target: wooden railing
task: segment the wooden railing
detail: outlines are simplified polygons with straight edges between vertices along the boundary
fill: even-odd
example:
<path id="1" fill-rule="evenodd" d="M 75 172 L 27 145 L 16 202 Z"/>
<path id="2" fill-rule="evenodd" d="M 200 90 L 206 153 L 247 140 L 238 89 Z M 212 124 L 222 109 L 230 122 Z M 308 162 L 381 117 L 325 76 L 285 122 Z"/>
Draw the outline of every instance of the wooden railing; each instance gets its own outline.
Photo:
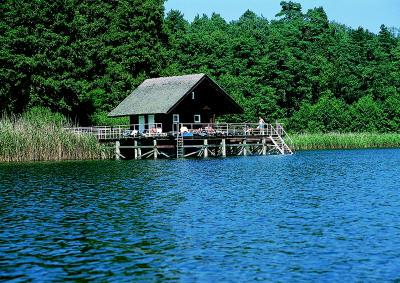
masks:
<path id="1" fill-rule="evenodd" d="M 293 143 L 285 131 L 281 124 L 265 124 L 262 126 L 256 123 L 179 123 L 173 124 L 173 128 L 171 132 L 165 133 L 161 123 L 154 123 L 150 124 L 138 124 L 111 126 L 79 127 L 65 128 L 65 130 L 78 134 L 90 134 L 94 136 L 99 140 L 116 140 L 137 137 L 153 137 L 178 136 L 179 133 L 185 137 L 192 136 L 206 137 L 219 136 L 278 136 L 288 138 L 291 144 Z"/>
<path id="2" fill-rule="evenodd" d="M 282 132 L 283 127 L 279 124 L 265 124 L 260 127 L 260 125 L 256 123 L 180 123 L 174 125 L 172 134 L 176 135 L 179 133 L 187 133 L 187 136 L 191 135 L 208 136 L 248 136 L 252 135 L 259 136 L 265 136 L 280 135 L 284 134 L 283 130 Z"/>
<path id="3" fill-rule="evenodd" d="M 294 149 L 294 143 L 292 139 L 287 133 L 281 123 L 276 123 L 276 129 L 277 133 L 280 137 L 284 138 L 285 143 L 287 144 L 290 149 Z"/>
<path id="4" fill-rule="evenodd" d="M 79 127 L 63 128 L 66 130 L 73 133 L 78 134 L 90 134 L 94 136 L 99 140 L 116 140 L 126 138 L 141 136 L 146 136 L 150 137 L 153 136 L 166 136 L 167 134 L 163 132 L 161 123 L 152 123 L 150 124 L 135 124 L 129 125 L 107 126 L 85 127 Z"/>

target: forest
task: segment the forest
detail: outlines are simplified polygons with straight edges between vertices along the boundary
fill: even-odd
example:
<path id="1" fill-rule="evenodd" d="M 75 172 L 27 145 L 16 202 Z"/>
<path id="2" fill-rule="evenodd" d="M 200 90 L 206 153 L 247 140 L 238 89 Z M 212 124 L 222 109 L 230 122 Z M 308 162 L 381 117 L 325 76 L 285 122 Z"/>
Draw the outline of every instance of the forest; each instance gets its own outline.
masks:
<path id="1" fill-rule="evenodd" d="M 244 114 L 221 117 L 226 121 L 256 122 L 259 115 L 267 121 L 280 120 L 292 132 L 318 133 L 337 132 L 400 132 L 400 34 L 398 28 L 381 26 L 379 33 L 375 34 L 361 27 L 356 29 L 331 21 L 321 6 L 304 12 L 300 4 L 284 0 L 274 19 L 267 19 L 248 10 L 237 20 L 228 22 L 217 14 L 197 16 L 192 22 L 188 22 L 179 10 L 164 11 L 164 0 L 122 0 L 114 1 L 92 0 L 55 0 L 51 1 L 31 0 L 2 0 L 0 5 L 0 112 L 4 115 L 16 115 L 40 107 L 62 114 L 80 125 L 92 125 L 117 122 L 107 118 L 107 113 L 146 78 L 206 72 L 244 108 Z"/>

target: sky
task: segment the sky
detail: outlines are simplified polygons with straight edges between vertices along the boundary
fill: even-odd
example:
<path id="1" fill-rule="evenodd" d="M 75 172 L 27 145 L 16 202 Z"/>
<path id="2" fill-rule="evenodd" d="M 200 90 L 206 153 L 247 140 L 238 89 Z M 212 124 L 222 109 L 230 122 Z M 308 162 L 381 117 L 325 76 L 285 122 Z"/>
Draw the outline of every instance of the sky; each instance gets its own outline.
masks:
<path id="1" fill-rule="evenodd" d="M 334 21 L 354 28 L 363 27 L 374 33 L 379 32 L 380 26 L 384 24 L 389 27 L 393 27 L 400 28 L 400 0 L 292 0 L 301 4 L 304 12 L 311 8 L 322 6 L 325 10 L 330 21 Z M 248 9 L 259 15 L 263 16 L 269 20 L 274 19 L 276 14 L 280 11 L 280 4 L 281 0 L 166 0 L 165 7 L 166 13 L 172 9 L 178 10 L 182 12 L 187 20 L 192 21 L 195 16 L 204 14 L 211 15 L 212 12 L 216 12 L 228 21 L 236 20 Z"/>

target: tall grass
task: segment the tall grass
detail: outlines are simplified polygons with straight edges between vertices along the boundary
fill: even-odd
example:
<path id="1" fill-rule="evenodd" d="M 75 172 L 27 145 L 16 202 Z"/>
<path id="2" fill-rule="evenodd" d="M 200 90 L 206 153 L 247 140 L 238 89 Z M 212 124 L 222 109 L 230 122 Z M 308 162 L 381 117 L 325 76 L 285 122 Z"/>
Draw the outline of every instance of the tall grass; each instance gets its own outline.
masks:
<path id="1" fill-rule="evenodd" d="M 66 160 L 102 159 L 111 158 L 111 150 L 97 142 L 95 137 L 87 135 L 80 135 L 71 133 L 64 130 L 62 125 L 66 121 L 36 119 L 32 119 L 27 115 L 23 117 L 3 117 L 0 121 L 0 162 L 29 161 Z"/>
<path id="2" fill-rule="evenodd" d="M 400 133 L 387 133 L 383 134 L 371 133 L 329 133 L 325 134 L 294 134 L 290 135 L 293 141 L 296 150 L 330 149 L 342 149 L 365 148 L 385 148 L 400 147 Z"/>

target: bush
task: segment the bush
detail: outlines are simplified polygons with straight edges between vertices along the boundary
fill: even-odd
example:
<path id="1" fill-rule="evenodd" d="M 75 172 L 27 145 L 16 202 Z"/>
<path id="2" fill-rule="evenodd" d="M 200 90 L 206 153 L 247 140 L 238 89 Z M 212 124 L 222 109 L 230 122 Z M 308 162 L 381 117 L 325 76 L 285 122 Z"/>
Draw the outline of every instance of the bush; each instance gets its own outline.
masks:
<path id="1" fill-rule="evenodd" d="M 303 103 L 299 110 L 292 117 L 289 121 L 289 130 L 297 132 L 321 133 L 335 131 L 346 131 L 348 127 L 349 116 L 348 116 L 346 104 L 341 100 L 326 95 L 321 97 L 317 103 L 313 105 L 307 103 Z"/>
<path id="2" fill-rule="evenodd" d="M 385 113 L 387 120 L 386 124 L 387 130 L 392 131 L 400 131 L 400 93 L 397 93 L 397 94 L 390 96 L 384 101 L 383 105 L 383 109 Z"/>
<path id="3" fill-rule="evenodd" d="M 130 117 L 123 117 L 111 118 L 107 116 L 107 113 L 103 112 L 95 112 L 95 113 L 91 115 L 90 120 L 91 124 L 95 126 L 97 125 L 100 126 L 106 126 L 123 125 L 127 125 L 130 123 L 129 118 Z"/>
<path id="4" fill-rule="evenodd" d="M 100 144 L 94 136 L 83 134 L 77 134 L 70 132 L 64 128 L 67 119 L 61 114 L 53 113 L 47 109 L 43 108 L 35 108 L 23 114 L 21 117 L 3 117 L 0 121 L 0 162 L 21 161 L 65 160 L 92 159 L 108 158 L 112 155 L 110 149 Z"/>
<path id="5" fill-rule="evenodd" d="M 306 150 L 329 149 L 342 149 L 365 148 L 383 148 L 400 147 L 400 134 L 392 133 L 381 134 L 375 133 L 328 133 L 326 134 L 295 134 L 291 135 L 294 145 L 295 150 Z"/>
<path id="6" fill-rule="evenodd" d="M 349 107 L 350 123 L 349 131 L 354 132 L 385 132 L 386 130 L 385 123 L 387 118 L 386 114 L 383 110 L 381 104 L 373 100 L 372 96 L 365 96 L 361 98 L 356 102 Z"/>
<path id="7" fill-rule="evenodd" d="M 28 121 L 33 124 L 38 125 L 45 125 L 51 123 L 61 127 L 61 126 L 65 126 L 71 124 L 69 120 L 66 117 L 59 113 L 53 113 L 50 109 L 43 107 L 34 107 L 22 114 L 22 119 Z"/>

